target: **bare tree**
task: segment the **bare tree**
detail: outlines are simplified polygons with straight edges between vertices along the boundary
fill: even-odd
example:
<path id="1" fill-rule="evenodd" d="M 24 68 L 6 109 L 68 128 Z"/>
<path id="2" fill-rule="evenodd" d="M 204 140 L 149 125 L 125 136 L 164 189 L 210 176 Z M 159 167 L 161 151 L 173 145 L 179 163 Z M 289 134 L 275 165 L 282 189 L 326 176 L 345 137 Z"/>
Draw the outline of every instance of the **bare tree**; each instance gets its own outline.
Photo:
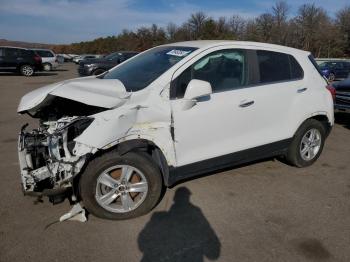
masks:
<path id="1" fill-rule="evenodd" d="M 229 21 L 229 27 L 230 31 L 232 34 L 234 39 L 241 40 L 243 40 L 246 23 L 246 22 L 242 17 L 238 15 L 235 15 L 231 17 Z"/>
<path id="2" fill-rule="evenodd" d="M 350 5 L 349 5 L 337 12 L 336 17 L 336 25 L 339 31 L 342 46 L 345 54 L 349 57 L 350 57 Z"/>
<path id="3" fill-rule="evenodd" d="M 206 20 L 208 19 L 206 15 L 202 12 L 196 12 L 198 13 L 191 14 L 191 16 L 189 20 L 188 19 L 188 23 L 190 27 L 192 32 L 193 32 L 194 36 L 195 39 L 200 38 L 202 31 L 204 25 Z"/>
<path id="4" fill-rule="evenodd" d="M 272 14 L 274 21 L 272 36 L 273 41 L 278 44 L 286 44 L 287 37 L 288 31 L 289 33 L 288 26 L 288 15 L 290 7 L 288 5 L 285 1 L 278 1 L 272 8 Z"/>
<path id="5" fill-rule="evenodd" d="M 265 42 L 271 42 L 272 38 L 272 31 L 274 23 L 274 19 L 272 15 L 268 13 L 263 13 L 265 14 L 260 15 L 256 20 L 257 31 L 260 39 Z"/>
<path id="6" fill-rule="evenodd" d="M 167 26 L 166 33 L 167 31 L 167 38 L 171 41 L 173 41 L 175 38 L 176 31 L 178 30 L 176 25 L 174 23 L 170 22 Z"/>

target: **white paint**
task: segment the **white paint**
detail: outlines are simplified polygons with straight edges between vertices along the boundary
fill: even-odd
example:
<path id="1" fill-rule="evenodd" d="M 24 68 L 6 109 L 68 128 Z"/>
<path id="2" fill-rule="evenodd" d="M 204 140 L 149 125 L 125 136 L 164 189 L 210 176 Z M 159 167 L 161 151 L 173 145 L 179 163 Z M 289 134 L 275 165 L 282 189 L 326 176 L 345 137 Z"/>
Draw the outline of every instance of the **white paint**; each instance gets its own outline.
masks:
<path id="1" fill-rule="evenodd" d="M 124 85 L 119 80 L 111 79 L 100 79 L 93 77 L 88 77 L 84 78 L 79 78 L 65 81 L 43 87 L 35 90 L 25 95 L 21 100 L 17 110 L 20 113 L 26 111 L 31 111 L 41 107 L 39 105 L 46 103 L 49 95 L 51 95 L 66 98 L 90 105 L 108 108 L 118 107 L 124 103 L 131 94 L 126 92 Z"/>
<path id="2" fill-rule="evenodd" d="M 89 127 L 75 140 L 88 148 L 103 150 L 122 142 L 133 139 L 146 139 L 155 143 L 163 152 L 169 165 L 179 166 L 265 144 L 292 137 L 297 129 L 304 120 L 314 115 L 319 114 L 327 115 L 332 125 L 334 121 L 332 99 L 325 87 L 326 83 L 308 60 L 308 52 L 281 46 L 250 42 L 222 41 L 193 41 L 172 44 L 168 46 L 187 46 L 200 48 L 185 57 L 143 90 L 130 94 L 126 93 L 125 89 L 118 80 L 103 80 L 92 77 L 75 79 L 48 86 L 28 94 L 23 98 L 17 111 L 36 110 L 43 103 L 49 94 L 63 97 L 91 105 L 104 107 L 110 110 L 93 115 L 95 119 Z M 251 49 L 257 49 L 281 52 L 293 55 L 303 67 L 305 76 L 303 80 L 285 82 L 234 90 L 211 94 L 209 99 L 193 103 L 189 106 L 185 99 L 169 100 L 169 94 L 170 82 L 191 65 L 207 54 L 219 50 L 228 48 Z M 171 139 L 170 129 L 173 124 L 175 128 L 175 142 Z M 255 101 L 252 106 L 244 108 L 240 107 L 241 103 Z M 203 83 L 197 82 L 198 86 L 202 86 L 209 95 L 209 88 Z M 308 88 L 305 93 L 297 93 L 299 88 Z M 187 94 L 187 98 L 196 96 Z M 126 62 L 130 61 L 139 56 L 135 56 Z M 173 114 L 174 123 L 170 120 Z"/>

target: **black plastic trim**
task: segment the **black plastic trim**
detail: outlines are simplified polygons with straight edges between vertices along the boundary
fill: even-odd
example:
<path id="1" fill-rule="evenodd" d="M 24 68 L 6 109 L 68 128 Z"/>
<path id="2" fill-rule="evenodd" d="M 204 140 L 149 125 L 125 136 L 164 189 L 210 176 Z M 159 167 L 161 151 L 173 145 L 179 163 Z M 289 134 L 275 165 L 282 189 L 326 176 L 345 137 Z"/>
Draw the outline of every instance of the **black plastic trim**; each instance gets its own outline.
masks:
<path id="1" fill-rule="evenodd" d="M 262 159 L 282 155 L 286 153 L 291 142 L 292 138 L 287 139 L 257 147 L 217 157 L 178 167 L 169 167 L 169 176 L 168 181 L 165 181 L 166 185 L 171 186 L 180 181 L 184 180 L 200 175 L 206 174 L 213 171 L 220 170 L 225 168 L 232 167 Z"/>

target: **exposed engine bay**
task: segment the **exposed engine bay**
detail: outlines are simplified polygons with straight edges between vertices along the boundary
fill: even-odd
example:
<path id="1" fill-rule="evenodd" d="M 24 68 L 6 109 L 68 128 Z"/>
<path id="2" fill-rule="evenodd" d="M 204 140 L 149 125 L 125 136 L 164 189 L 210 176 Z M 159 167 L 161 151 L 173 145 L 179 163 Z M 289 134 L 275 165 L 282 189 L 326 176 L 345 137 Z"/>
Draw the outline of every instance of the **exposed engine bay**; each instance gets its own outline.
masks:
<path id="1" fill-rule="evenodd" d="M 75 116 L 69 117 L 63 117 L 56 121 L 41 121 L 39 128 L 31 131 L 26 131 L 27 125 L 23 126 L 19 138 L 18 148 L 20 165 L 22 172 L 22 182 L 24 192 L 34 192 L 47 193 L 51 190 L 59 189 L 72 186 L 72 180 L 76 174 L 80 172 L 90 154 L 97 150 L 74 141 L 74 139 L 82 133 L 92 122 L 93 118 L 87 117 Z"/>

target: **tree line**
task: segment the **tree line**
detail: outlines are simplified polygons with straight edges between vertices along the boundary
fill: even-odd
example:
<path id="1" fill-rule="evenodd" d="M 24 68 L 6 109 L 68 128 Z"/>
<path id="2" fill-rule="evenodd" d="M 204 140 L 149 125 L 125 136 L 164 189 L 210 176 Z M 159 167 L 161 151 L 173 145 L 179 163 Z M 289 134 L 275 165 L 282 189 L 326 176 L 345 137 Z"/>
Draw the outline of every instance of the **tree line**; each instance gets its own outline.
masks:
<path id="1" fill-rule="evenodd" d="M 234 14 L 230 17 L 220 17 L 215 19 L 202 12 L 193 13 L 185 23 L 178 25 L 171 22 L 165 27 L 161 27 L 155 24 L 151 26 L 139 28 L 133 31 L 124 29 L 119 35 L 99 38 L 92 41 L 88 41 L 66 45 L 58 45 L 53 48 L 58 53 L 74 53 L 78 54 L 87 53 L 98 53 L 102 54 L 120 50 L 133 50 L 142 51 L 157 45 L 174 42 L 201 39 L 220 39 L 265 42 L 283 45 L 305 50 L 311 51 L 315 57 L 350 57 L 350 5 L 344 7 L 337 12 L 334 17 L 330 16 L 325 9 L 314 4 L 304 4 L 299 7 L 296 15 L 290 16 L 290 6 L 284 1 L 279 1 L 268 11 L 254 18 L 244 18 L 239 15 Z"/>

